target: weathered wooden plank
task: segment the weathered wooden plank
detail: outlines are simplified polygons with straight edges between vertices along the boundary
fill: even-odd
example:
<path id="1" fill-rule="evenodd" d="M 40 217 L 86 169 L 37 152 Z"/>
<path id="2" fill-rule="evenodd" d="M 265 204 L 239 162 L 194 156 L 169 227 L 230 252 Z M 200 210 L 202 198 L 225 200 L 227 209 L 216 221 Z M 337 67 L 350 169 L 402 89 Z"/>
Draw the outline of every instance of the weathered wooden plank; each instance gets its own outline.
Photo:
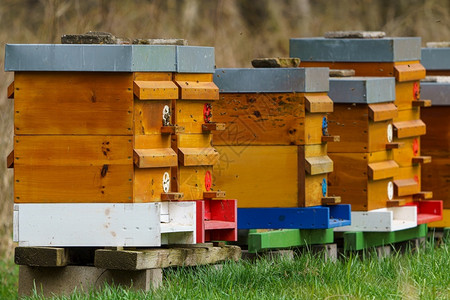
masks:
<path id="1" fill-rule="evenodd" d="M 207 148 L 186 148 L 178 148 L 178 156 L 180 163 L 184 166 L 205 166 L 212 165 L 216 164 L 219 159 L 219 153 L 215 149 L 211 147 Z"/>
<path id="2" fill-rule="evenodd" d="M 397 163 L 393 160 L 390 160 L 386 161 L 378 162 L 374 163 L 370 163 L 368 166 L 368 173 L 369 179 L 374 180 L 384 179 L 394 177 L 397 173 L 399 167 Z"/>
<path id="3" fill-rule="evenodd" d="M 67 265 L 70 263 L 69 252 L 66 248 L 44 247 L 16 247 L 15 250 L 14 262 L 18 265 L 36 266 L 45 267 L 62 267 Z"/>
<path id="4" fill-rule="evenodd" d="M 424 66 L 423 66 L 418 62 L 410 62 L 412 63 L 404 64 L 396 64 L 394 68 L 394 77 L 395 75 L 397 81 L 400 82 L 418 80 L 424 79 L 426 75 L 426 71 Z"/>
<path id="5" fill-rule="evenodd" d="M 410 120 L 412 121 L 394 122 L 394 135 L 398 138 L 403 138 L 416 136 L 425 135 L 426 133 L 426 127 L 425 123 L 421 120 Z"/>
<path id="6" fill-rule="evenodd" d="M 315 157 L 306 157 L 306 171 L 311 175 L 315 175 L 320 174 L 329 173 L 333 171 L 333 161 L 327 156 L 319 156 Z"/>
<path id="7" fill-rule="evenodd" d="M 187 100 L 210 100 L 210 101 L 219 99 L 219 90 L 217 86 L 212 82 L 188 81 L 183 81 L 177 80 L 176 83 L 180 89 L 180 99 Z"/>
<path id="8" fill-rule="evenodd" d="M 158 148 L 156 149 L 135 149 L 133 154 L 134 160 L 135 165 L 139 168 L 152 168 L 167 167 L 176 166 L 178 161 L 177 155 L 173 149 L 169 148 Z"/>
<path id="9" fill-rule="evenodd" d="M 316 94 L 318 95 L 310 94 L 306 94 L 305 97 L 305 103 L 306 111 L 310 112 L 311 113 L 316 113 L 333 112 L 333 102 L 328 95 L 324 94 Z"/>
<path id="10" fill-rule="evenodd" d="M 15 134 L 76 134 L 131 135 L 133 131 L 133 106 L 132 73 L 73 72 L 15 72 Z"/>
<path id="11" fill-rule="evenodd" d="M 125 250 L 117 251 L 100 249 L 96 251 L 95 258 L 95 266 L 106 269 L 131 270 L 138 270 L 160 268 L 165 268 L 173 266 L 193 266 L 218 263 L 223 261 L 230 260 L 238 261 L 241 255 L 241 249 L 237 246 L 225 246 L 223 247 L 189 248 L 155 249 L 135 251 L 129 251 Z"/>
<path id="12" fill-rule="evenodd" d="M 390 103 L 382 103 L 378 104 L 370 104 L 369 107 L 369 117 L 375 122 L 393 119 L 393 118 L 397 117 L 398 113 L 398 110 L 394 103 Z"/>
<path id="13" fill-rule="evenodd" d="M 133 86 L 133 90 L 134 94 L 138 99 L 143 100 L 150 100 L 171 99 L 178 99 L 178 87 L 174 82 L 170 81 L 134 81 Z"/>
<path id="14" fill-rule="evenodd" d="M 7 91 L 7 98 L 9 99 L 13 99 L 14 97 L 14 81 L 8 86 Z"/>

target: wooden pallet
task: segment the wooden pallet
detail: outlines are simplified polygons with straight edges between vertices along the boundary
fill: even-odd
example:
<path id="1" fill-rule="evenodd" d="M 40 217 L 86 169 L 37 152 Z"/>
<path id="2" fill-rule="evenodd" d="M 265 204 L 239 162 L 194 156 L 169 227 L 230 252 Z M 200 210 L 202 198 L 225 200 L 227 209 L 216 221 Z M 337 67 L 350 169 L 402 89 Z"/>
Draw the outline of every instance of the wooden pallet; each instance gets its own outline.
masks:
<path id="1" fill-rule="evenodd" d="M 61 295 L 69 295 L 75 290 L 86 293 L 94 289 L 101 289 L 106 283 L 128 287 L 137 290 L 148 291 L 161 285 L 162 281 L 162 269 L 172 267 L 197 266 L 211 264 L 216 264 L 229 260 L 239 261 L 241 254 L 241 249 L 236 246 L 226 246 L 216 247 L 210 243 L 196 245 L 192 247 L 185 246 L 166 248 L 114 250 L 87 248 L 72 248 L 18 247 L 15 252 L 15 261 L 19 266 L 19 296 L 31 296 L 35 287 L 38 293 L 42 292 L 44 296 Z"/>
<path id="2" fill-rule="evenodd" d="M 397 243 L 415 239 L 422 238 L 426 237 L 428 230 L 426 223 L 413 228 L 390 232 L 365 232 L 361 231 L 337 233 L 336 234 L 335 238 L 342 240 L 344 252 L 351 251 L 355 251 L 373 248 L 373 247 L 384 246 Z"/>

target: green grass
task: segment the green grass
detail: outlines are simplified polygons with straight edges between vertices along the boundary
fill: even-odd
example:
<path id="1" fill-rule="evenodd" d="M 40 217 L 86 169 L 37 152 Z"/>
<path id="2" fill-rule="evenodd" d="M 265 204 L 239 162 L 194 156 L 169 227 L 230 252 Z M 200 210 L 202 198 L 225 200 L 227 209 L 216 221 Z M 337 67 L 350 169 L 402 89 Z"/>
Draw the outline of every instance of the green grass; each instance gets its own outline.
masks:
<path id="1" fill-rule="evenodd" d="M 365 258 L 350 256 L 335 263 L 331 262 L 326 263 L 321 259 L 308 254 L 296 257 L 294 261 L 282 260 L 268 260 L 262 259 L 252 263 L 243 261 L 238 263 L 225 263 L 221 271 L 209 266 L 171 269 L 165 270 L 165 281 L 161 288 L 147 294 L 134 292 L 122 288 L 108 287 L 99 292 L 93 292 L 88 295 L 73 294 L 72 296 L 58 299 L 383 299 L 450 299 L 450 244 L 445 244 L 436 248 L 429 244 L 425 250 L 411 254 L 396 254 L 384 259 L 379 259 L 371 252 Z M 1 262 L 0 267 L 1 284 L 0 299 L 10 299 L 16 296 L 18 269 L 10 262 Z M 30 299 L 45 299 L 37 294 Z"/>

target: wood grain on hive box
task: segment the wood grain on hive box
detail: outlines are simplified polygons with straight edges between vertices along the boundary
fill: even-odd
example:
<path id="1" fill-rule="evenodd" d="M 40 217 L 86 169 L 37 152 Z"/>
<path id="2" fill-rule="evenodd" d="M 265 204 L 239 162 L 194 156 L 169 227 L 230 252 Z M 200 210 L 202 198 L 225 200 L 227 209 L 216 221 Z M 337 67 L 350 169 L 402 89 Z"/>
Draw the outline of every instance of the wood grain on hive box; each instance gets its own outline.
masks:
<path id="1" fill-rule="evenodd" d="M 219 100 L 215 104 L 214 108 L 215 114 L 215 121 L 228 124 L 226 130 L 215 134 L 214 145 L 289 145 L 320 144 L 322 136 L 322 122 L 327 112 L 331 112 L 333 108 L 331 99 L 324 93 L 222 93 Z M 309 102 L 309 111 L 306 107 Z"/>
<path id="2" fill-rule="evenodd" d="M 334 161 L 334 172 L 329 175 L 329 194 L 341 195 L 342 203 L 351 204 L 354 211 L 366 211 L 386 207 L 389 200 L 388 193 L 389 182 L 392 182 L 399 169 L 397 164 L 392 159 L 392 155 L 389 150 L 370 153 L 329 153 L 330 158 Z"/>
<path id="3" fill-rule="evenodd" d="M 329 131 L 340 136 L 341 140 L 337 143 L 330 143 L 328 152 L 359 152 L 364 153 L 378 151 L 382 151 L 386 149 L 386 144 L 389 143 L 388 138 L 388 125 L 392 123 L 392 111 L 397 111 L 390 106 L 386 108 L 385 112 L 390 112 L 384 117 L 379 114 L 377 116 L 378 121 L 371 120 L 369 116 L 372 107 L 386 106 L 388 104 L 372 104 L 368 105 L 362 104 L 335 104 L 334 112 L 328 116 L 329 124 Z"/>
<path id="4" fill-rule="evenodd" d="M 133 131 L 133 117 L 132 112 L 133 108 L 132 73 L 87 73 L 65 72 L 15 72 L 15 135 L 28 134 L 92 134 L 115 135 L 131 135 Z"/>
<path id="5" fill-rule="evenodd" d="M 131 137 L 124 136 L 15 136 L 15 203 L 37 202 L 132 202 L 133 154 Z"/>
<path id="6" fill-rule="evenodd" d="M 226 190 L 229 197 L 238 199 L 238 207 L 292 207 L 321 205 L 322 193 L 322 184 L 327 175 L 333 168 L 333 163 L 326 154 L 326 144 L 321 145 L 289 146 L 216 146 L 221 156 L 219 162 L 215 167 L 214 184 Z M 311 173 L 306 173 L 308 168 Z"/>

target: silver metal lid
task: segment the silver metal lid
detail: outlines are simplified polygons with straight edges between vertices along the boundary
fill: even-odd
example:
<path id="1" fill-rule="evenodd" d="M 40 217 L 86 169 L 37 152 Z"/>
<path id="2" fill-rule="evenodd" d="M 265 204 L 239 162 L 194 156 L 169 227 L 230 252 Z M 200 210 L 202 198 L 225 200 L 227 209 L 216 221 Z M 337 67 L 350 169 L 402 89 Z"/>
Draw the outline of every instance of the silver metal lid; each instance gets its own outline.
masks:
<path id="1" fill-rule="evenodd" d="M 229 69 L 224 69 L 217 69 L 214 76 L 214 83 L 218 86 L 221 93 L 260 93 L 264 92 L 268 93 L 291 92 L 327 92 L 329 88 L 328 78 L 329 68 L 257 68 L 253 69 L 249 68 Z"/>
<path id="2" fill-rule="evenodd" d="M 450 48 L 422 48 L 422 60 L 421 62 L 427 70 L 450 70 Z"/>
<path id="3" fill-rule="evenodd" d="M 450 106 L 450 83 L 428 82 L 421 82 L 420 87 L 421 85 L 421 99 L 430 99 L 433 106 Z"/>
<path id="4" fill-rule="evenodd" d="M 421 37 L 393 37 L 373 39 L 343 38 L 341 39 L 316 37 L 318 38 L 296 38 L 290 39 L 290 56 L 299 58 L 305 62 L 309 61 L 324 62 L 390 62 L 403 61 L 420 60 L 421 56 Z"/>
<path id="5" fill-rule="evenodd" d="M 391 102 L 395 100 L 395 78 L 391 77 L 349 77 L 345 78 L 330 78 L 330 88 L 329 95 L 334 103 L 360 103 L 367 104 L 376 103 Z"/>
<path id="6" fill-rule="evenodd" d="M 7 44 L 5 54 L 5 71 L 77 71 L 100 72 L 144 72 L 148 71 L 159 72 L 200 73 L 214 73 L 214 47 L 159 45 L 106 45 L 84 44 Z"/>

